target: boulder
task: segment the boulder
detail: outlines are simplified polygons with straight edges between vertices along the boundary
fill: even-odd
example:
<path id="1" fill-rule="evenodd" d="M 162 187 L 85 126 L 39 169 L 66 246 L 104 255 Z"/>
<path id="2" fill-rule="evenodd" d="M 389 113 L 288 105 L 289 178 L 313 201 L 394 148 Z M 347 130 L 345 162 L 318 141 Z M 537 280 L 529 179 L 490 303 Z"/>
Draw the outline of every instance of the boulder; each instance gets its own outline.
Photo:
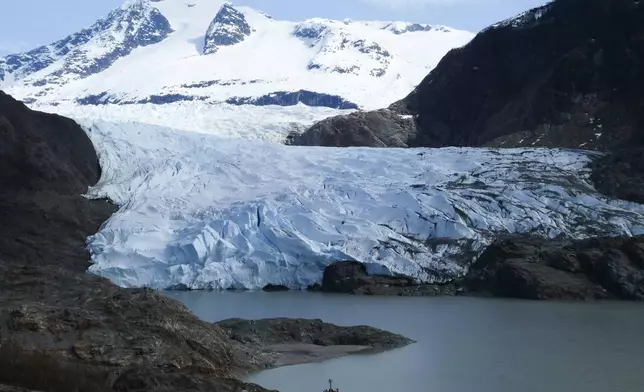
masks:
<path id="1" fill-rule="evenodd" d="M 333 263 L 325 268 L 322 281 L 320 287 L 311 287 L 310 291 L 319 291 L 333 293 L 376 295 L 421 296 L 454 295 L 457 291 L 453 284 L 417 284 L 413 278 L 401 275 L 386 276 L 384 275 L 372 275 L 368 274 L 365 265 L 356 261 L 343 261 Z"/>
<path id="2" fill-rule="evenodd" d="M 296 145 L 338 147 L 356 146 L 373 147 L 410 147 L 410 141 L 416 137 L 416 128 L 414 119 L 410 116 L 401 115 L 395 111 L 387 109 L 373 111 L 359 111 L 349 114 L 328 118 L 317 123 L 303 133 L 293 138 L 291 144 Z"/>

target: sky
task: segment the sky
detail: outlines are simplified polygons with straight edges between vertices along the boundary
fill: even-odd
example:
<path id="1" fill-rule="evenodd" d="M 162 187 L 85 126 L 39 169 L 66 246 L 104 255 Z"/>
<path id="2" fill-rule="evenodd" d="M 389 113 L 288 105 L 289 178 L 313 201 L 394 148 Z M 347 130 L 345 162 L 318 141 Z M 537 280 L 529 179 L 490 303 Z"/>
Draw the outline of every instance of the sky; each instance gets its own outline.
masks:
<path id="1" fill-rule="evenodd" d="M 232 4 L 249 6 L 267 13 L 277 19 L 292 20 L 296 21 L 314 17 L 333 19 L 376 20 L 398 20 L 432 24 L 439 24 L 475 32 L 489 25 L 517 14 L 528 9 L 544 4 L 547 0 L 235 0 Z M 55 41 L 92 24 L 98 19 L 107 15 L 109 11 L 121 5 L 124 0 L 22 0 L 18 1 L 0 0 L 1 4 L 0 21 L 0 55 L 25 51 Z"/>

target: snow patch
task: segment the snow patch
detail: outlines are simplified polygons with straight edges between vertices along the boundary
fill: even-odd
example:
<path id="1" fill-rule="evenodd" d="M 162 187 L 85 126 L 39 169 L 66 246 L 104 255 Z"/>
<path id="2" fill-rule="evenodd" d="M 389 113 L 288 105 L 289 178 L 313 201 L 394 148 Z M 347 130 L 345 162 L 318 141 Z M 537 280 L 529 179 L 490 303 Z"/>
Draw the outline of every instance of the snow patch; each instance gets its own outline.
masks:
<path id="1" fill-rule="evenodd" d="M 534 8 L 524 12 L 518 15 L 495 24 L 482 31 L 484 31 L 488 29 L 505 27 L 510 26 L 513 28 L 527 28 L 536 25 L 546 15 L 550 8 L 552 3 L 552 0 L 539 7 Z"/>
<path id="2" fill-rule="evenodd" d="M 148 104 L 81 106 L 64 104 L 55 106 L 39 105 L 30 105 L 33 109 L 72 117 L 91 125 L 94 121 L 121 124 L 126 129 L 134 124 L 145 124 L 152 129 L 156 126 L 163 128 L 203 133 L 223 138 L 247 140 L 263 140 L 282 144 L 290 132 L 296 131 L 302 132 L 315 123 L 329 117 L 353 112 L 350 110 L 340 110 L 323 107 L 311 107 L 300 104 L 292 106 L 238 106 L 225 104 L 213 105 L 200 102 L 177 102 L 163 105 Z M 135 125 L 135 130 L 145 125 Z"/>

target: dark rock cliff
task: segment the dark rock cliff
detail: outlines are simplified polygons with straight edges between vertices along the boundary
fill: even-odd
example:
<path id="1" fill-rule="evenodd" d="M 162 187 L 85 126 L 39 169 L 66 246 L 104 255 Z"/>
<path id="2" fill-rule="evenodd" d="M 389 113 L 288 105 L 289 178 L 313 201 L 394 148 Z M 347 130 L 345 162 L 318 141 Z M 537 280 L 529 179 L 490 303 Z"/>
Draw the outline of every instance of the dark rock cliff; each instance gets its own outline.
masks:
<path id="1" fill-rule="evenodd" d="M 498 296 L 531 299 L 599 299 L 606 298 L 632 300 L 644 300 L 644 236 L 637 236 L 630 238 L 595 238 L 577 241 L 557 241 L 534 238 L 514 238 L 502 239 L 489 246 L 469 272 L 463 284 L 469 291 L 489 293 Z"/>
<path id="2" fill-rule="evenodd" d="M 256 97 L 235 97 L 227 99 L 225 103 L 237 105 L 247 105 L 266 106 L 270 105 L 287 106 L 293 106 L 301 103 L 308 106 L 317 107 L 327 107 L 339 109 L 357 109 L 358 105 L 339 96 L 305 90 L 294 91 L 296 92 L 279 91 Z"/>
<path id="3" fill-rule="evenodd" d="M 615 151 L 607 155 L 593 161 L 591 165 L 592 173 L 591 178 L 597 190 L 610 197 L 626 200 L 637 203 L 644 204 L 644 147 L 634 147 Z"/>
<path id="4" fill-rule="evenodd" d="M 91 141 L 74 121 L 60 116 L 32 111 L 23 104 L 0 92 L 0 201 L 0 259 L 36 265 L 63 265 L 77 271 L 84 271 L 89 264 L 84 249 L 86 236 L 95 232 L 99 227 L 116 209 L 106 201 L 91 201 L 79 196 L 87 191 L 88 187 L 98 181 L 101 172 L 97 156 Z"/>
<path id="5" fill-rule="evenodd" d="M 374 295 L 428 296 L 443 295 L 489 295 L 501 297 L 541 300 L 563 299 L 570 300 L 618 299 L 644 301 L 644 236 L 594 238 L 582 240 L 557 240 L 515 235 L 497 240 L 484 251 L 470 268 L 466 276 L 446 284 L 428 285 L 416 284 L 412 278 L 401 276 L 369 276 L 362 264 L 357 262 L 339 262 L 326 267 L 320 291 L 328 292 Z"/>
<path id="6" fill-rule="evenodd" d="M 606 150 L 642 141 L 644 124 L 644 4 L 635 0 L 556 0 L 551 3 L 482 31 L 466 46 L 450 51 L 410 95 L 389 107 L 395 112 L 414 116 L 417 132 L 408 132 L 407 146 L 439 147 L 446 146 L 561 147 Z M 348 135 L 361 128 L 367 117 L 376 125 L 371 132 L 377 135 L 379 130 L 393 127 L 392 118 L 381 118 L 377 112 L 362 113 L 359 122 L 350 117 L 327 120 L 325 126 L 316 123 L 307 133 L 325 132 L 331 136 L 316 139 L 305 136 L 299 139 L 303 145 L 318 140 L 337 140 L 324 145 L 376 145 L 360 138 L 357 143 Z"/>

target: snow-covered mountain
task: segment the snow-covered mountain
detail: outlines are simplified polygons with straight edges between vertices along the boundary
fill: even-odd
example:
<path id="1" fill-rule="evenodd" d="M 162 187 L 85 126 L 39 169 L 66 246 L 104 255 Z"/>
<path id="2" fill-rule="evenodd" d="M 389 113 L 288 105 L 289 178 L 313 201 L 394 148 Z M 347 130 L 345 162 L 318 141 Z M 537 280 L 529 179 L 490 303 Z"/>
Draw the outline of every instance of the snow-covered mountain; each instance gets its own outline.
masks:
<path id="1" fill-rule="evenodd" d="M 324 106 L 343 109 L 379 107 L 405 95 L 434 67 L 446 52 L 469 41 L 474 34 L 445 27 L 401 22 L 364 21 L 312 19 L 300 22 L 278 21 L 259 11 L 216 0 L 128 0 L 125 4 L 88 28 L 47 46 L 0 59 L 0 88 L 27 102 L 45 104 L 164 103 L 182 101 L 226 102 L 232 104 L 293 105 L 299 102 L 314 106 Z"/>

